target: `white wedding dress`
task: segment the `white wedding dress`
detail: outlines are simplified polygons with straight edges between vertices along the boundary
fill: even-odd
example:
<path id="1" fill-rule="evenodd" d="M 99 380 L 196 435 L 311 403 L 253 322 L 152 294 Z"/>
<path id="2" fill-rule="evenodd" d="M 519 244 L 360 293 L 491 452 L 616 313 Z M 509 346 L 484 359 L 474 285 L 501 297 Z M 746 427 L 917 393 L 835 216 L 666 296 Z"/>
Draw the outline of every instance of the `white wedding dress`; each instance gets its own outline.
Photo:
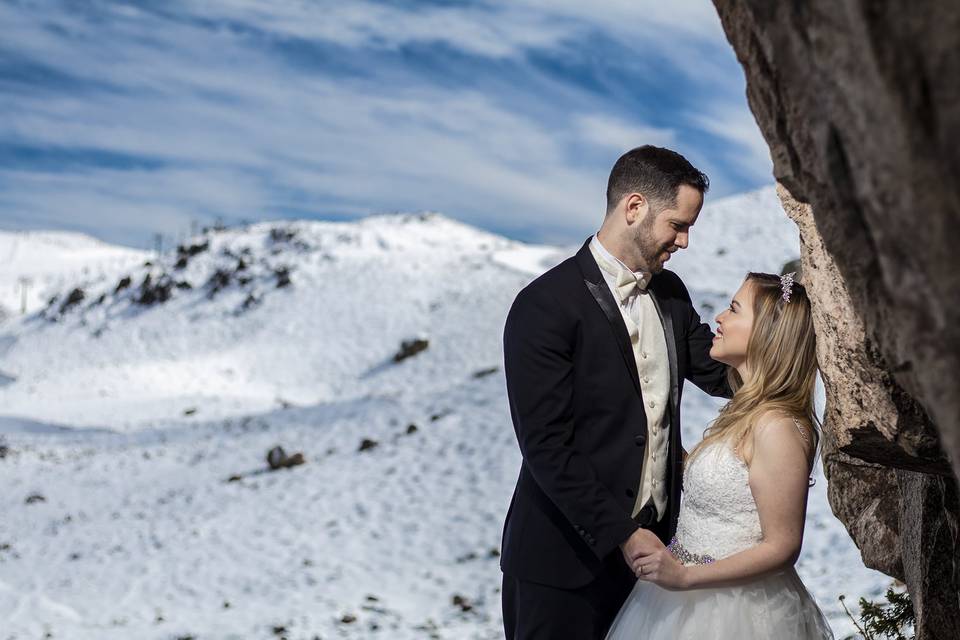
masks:
<path id="1" fill-rule="evenodd" d="M 810 640 L 832 639 L 833 635 L 826 620 L 794 570 L 790 568 L 731 586 L 672 591 L 639 579 L 612 624 L 606 640 L 739 640 L 743 639 Z M 748 468 L 733 452 L 729 445 L 721 442 L 710 445 L 693 459 L 684 471 L 684 489 L 676 535 L 671 545 L 674 554 L 684 565 L 701 564 L 726 557 L 756 545 L 762 538 L 757 508 L 748 483 Z"/>

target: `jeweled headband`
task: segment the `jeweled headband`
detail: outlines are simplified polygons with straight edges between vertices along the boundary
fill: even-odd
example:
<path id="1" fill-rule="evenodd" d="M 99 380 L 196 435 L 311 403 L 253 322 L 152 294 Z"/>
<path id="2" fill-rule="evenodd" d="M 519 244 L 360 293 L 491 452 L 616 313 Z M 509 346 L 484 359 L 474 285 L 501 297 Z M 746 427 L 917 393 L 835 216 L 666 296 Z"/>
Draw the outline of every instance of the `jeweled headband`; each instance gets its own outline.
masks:
<path id="1" fill-rule="evenodd" d="M 780 281 L 782 293 L 781 297 L 784 303 L 789 303 L 792 294 L 792 290 L 794 283 L 794 276 L 796 272 L 791 272 L 781 276 Z"/>

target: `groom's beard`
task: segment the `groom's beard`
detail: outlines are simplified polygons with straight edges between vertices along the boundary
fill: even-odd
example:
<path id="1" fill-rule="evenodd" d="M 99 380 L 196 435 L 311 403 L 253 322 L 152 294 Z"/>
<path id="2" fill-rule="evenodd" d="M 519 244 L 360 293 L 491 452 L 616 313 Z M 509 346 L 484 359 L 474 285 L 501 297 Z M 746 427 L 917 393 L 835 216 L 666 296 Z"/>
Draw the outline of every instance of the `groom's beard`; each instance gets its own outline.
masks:
<path id="1" fill-rule="evenodd" d="M 650 211 L 637 227 L 635 234 L 636 243 L 639 249 L 641 258 L 649 271 L 654 274 L 660 273 L 663 269 L 663 264 L 659 258 L 668 248 L 656 244 L 654 240 L 653 228 L 655 223 L 656 215 Z"/>

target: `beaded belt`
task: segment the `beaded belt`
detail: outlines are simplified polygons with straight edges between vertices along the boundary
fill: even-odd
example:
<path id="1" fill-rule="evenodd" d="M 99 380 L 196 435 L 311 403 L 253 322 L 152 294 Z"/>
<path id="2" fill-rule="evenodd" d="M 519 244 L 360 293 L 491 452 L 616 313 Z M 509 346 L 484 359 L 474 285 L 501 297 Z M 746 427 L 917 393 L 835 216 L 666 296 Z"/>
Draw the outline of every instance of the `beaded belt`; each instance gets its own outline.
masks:
<path id="1" fill-rule="evenodd" d="M 684 565 L 691 564 L 703 565 L 715 562 L 715 558 L 711 556 L 692 553 L 683 547 L 677 540 L 674 535 L 666 549 Z"/>

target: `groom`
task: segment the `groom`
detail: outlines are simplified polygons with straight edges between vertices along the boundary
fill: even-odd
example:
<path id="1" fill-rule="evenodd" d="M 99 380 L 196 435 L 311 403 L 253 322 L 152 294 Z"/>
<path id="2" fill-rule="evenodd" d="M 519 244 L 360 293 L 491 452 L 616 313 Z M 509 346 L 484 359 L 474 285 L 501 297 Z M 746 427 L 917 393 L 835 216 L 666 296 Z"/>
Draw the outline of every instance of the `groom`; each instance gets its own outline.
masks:
<path id="1" fill-rule="evenodd" d="M 714 335 L 694 310 L 682 280 L 663 266 L 674 252 L 687 247 L 690 230 L 699 214 L 709 179 L 677 152 L 646 145 L 625 153 L 612 168 L 607 189 L 607 214 L 599 231 L 573 256 L 535 280 L 518 294 L 507 318 L 504 333 L 505 370 L 510 408 L 523 462 L 504 528 L 501 564 L 503 572 L 502 605 L 507 639 L 602 639 L 636 580 L 626 562 L 651 550 L 652 535 L 666 543 L 675 532 L 680 500 L 683 452 L 680 436 L 680 404 L 684 378 L 713 395 L 729 395 L 724 366 L 708 357 Z"/>

